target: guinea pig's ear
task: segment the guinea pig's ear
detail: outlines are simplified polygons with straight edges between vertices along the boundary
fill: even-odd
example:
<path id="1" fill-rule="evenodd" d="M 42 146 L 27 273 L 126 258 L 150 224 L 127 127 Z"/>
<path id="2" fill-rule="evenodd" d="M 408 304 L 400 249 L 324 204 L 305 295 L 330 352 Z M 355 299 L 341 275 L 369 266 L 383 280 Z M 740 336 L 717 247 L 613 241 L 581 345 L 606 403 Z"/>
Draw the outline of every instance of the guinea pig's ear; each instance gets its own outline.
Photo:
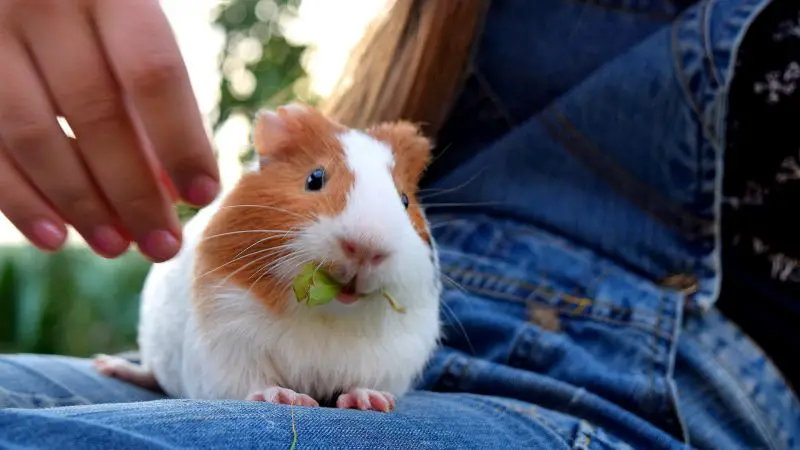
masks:
<path id="1" fill-rule="evenodd" d="M 265 110 L 261 110 L 257 112 L 253 130 L 253 144 L 262 164 L 272 158 L 277 151 L 285 144 L 289 137 L 289 132 L 286 121 L 276 112 Z"/>
<path id="2" fill-rule="evenodd" d="M 419 127 L 409 122 L 402 121 L 398 122 L 380 124 L 367 131 L 371 136 L 390 145 L 396 159 L 408 176 L 414 183 L 418 183 L 423 173 L 430 161 L 432 148 L 431 141 L 421 134 Z"/>
<path id="3" fill-rule="evenodd" d="M 254 146 L 262 163 L 272 159 L 278 151 L 286 147 L 286 143 L 290 140 L 291 134 L 303 128 L 303 123 L 313 111 L 308 106 L 298 103 L 293 103 L 278 107 L 275 111 L 261 110 L 257 113 L 253 133 Z"/>

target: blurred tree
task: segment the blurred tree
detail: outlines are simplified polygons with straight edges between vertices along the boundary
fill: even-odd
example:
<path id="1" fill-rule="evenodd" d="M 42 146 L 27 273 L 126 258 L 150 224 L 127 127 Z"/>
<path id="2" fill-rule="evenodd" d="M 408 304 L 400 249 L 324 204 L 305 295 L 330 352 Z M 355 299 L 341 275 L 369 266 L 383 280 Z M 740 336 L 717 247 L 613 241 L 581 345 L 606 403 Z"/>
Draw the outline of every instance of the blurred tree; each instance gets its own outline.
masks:
<path id="1" fill-rule="evenodd" d="M 305 77 L 306 73 L 301 64 L 301 59 L 306 48 L 289 42 L 284 38 L 281 29 L 281 22 L 289 16 L 295 16 L 301 0 L 235 0 L 221 6 L 213 23 L 225 30 L 225 50 L 222 56 L 220 66 L 223 75 L 220 87 L 220 98 L 218 112 L 214 125 L 215 130 L 233 114 L 240 113 L 251 119 L 259 108 L 276 106 L 291 100 L 297 96 L 296 85 L 298 80 Z"/>
<path id="2" fill-rule="evenodd" d="M 139 294 L 150 264 L 136 252 L 131 252 L 116 260 L 101 259 L 84 248 L 71 248 L 52 255 L 44 254 L 31 247 L 18 248 L 0 248 L 0 352 L 36 352 L 86 356 L 99 352 L 113 352 L 134 348 L 138 315 Z M 240 114 L 250 120 L 260 107 L 273 107 L 291 100 L 298 95 L 311 102 L 301 82 L 307 76 L 300 63 L 305 47 L 291 44 L 283 36 L 280 22 L 296 13 L 301 0 L 226 0 L 218 10 L 213 23 L 225 33 L 225 47 L 219 63 L 223 76 L 220 85 L 220 99 L 216 115 L 212 119 L 214 132 L 233 116 Z M 184 220 L 196 211 L 182 204 L 177 210 Z"/>
<path id="3" fill-rule="evenodd" d="M 286 19 L 295 17 L 302 0 L 228 0 L 218 8 L 213 23 L 224 31 L 225 37 L 224 50 L 220 58 L 221 81 L 219 88 L 219 104 L 212 122 L 214 133 L 233 116 L 242 114 L 249 122 L 253 120 L 256 112 L 262 108 L 273 108 L 299 97 L 309 103 L 315 103 L 315 99 L 303 83 L 307 78 L 301 61 L 307 47 L 290 43 L 283 35 L 282 24 Z M 196 213 L 196 209 L 186 205 L 180 205 L 177 209 L 182 220 L 186 220 Z M 254 157 L 254 149 L 245 149 L 240 158 L 243 164 Z"/>

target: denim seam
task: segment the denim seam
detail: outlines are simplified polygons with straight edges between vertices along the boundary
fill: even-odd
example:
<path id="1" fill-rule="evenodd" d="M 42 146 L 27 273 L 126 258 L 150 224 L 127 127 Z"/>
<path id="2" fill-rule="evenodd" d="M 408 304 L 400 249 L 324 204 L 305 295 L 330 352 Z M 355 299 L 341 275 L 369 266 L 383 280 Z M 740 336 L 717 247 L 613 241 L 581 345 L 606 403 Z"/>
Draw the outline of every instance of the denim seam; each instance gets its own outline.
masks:
<path id="1" fill-rule="evenodd" d="M 617 176 L 612 178 L 613 182 L 608 183 L 610 187 L 662 224 L 685 235 L 686 239 L 695 240 L 714 233 L 713 223 L 706 219 L 689 214 L 680 206 L 672 203 L 637 179 L 629 175 L 624 169 L 613 163 L 609 163 L 606 159 L 594 158 L 590 155 L 600 155 L 605 154 L 576 127 L 554 106 L 550 106 L 539 118 L 540 122 L 550 136 L 564 147 L 568 153 L 583 163 L 585 168 L 603 180 L 609 180 L 608 174 L 611 170 Z M 603 164 L 603 170 L 599 170 L 591 162 Z M 644 199 L 639 195 L 631 196 L 632 192 L 643 193 Z M 635 185 L 635 189 L 625 188 L 631 184 Z M 654 210 L 653 205 L 663 205 Z M 549 114 L 552 118 L 547 120 Z"/>
<path id="2" fill-rule="evenodd" d="M 728 375 L 731 385 L 736 387 L 738 393 L 737 400 L 748 407 L 751 413 L 749 418 L 752 418 L 762 435 L 761 438 L 770 443 L 770 448 L 775 449 L 779 448 L 777 444 L 773 441 L 770 431 L 774 431 L 772 426 L 762 419 L 765 414 L 757 414 L 756 412 L 763 412 L 770 408 L 766 408 L 750 396 L 745 388 L 740 382 L 741 378 L 737 370 L 726 365 L 717 355 L 715 351 L 706 347 L 702 341 L 696 338 L 692 340 L 699 346 L 706 349 L 718 368 Z"/>
<path id="3" fill-rule="evenodd" d="M 665 377 L 666 381 L 669 400 L 671 402 L 670 409 L 676 418 L 682 435 L 682 441 L 687 447 L 691 447 L 691 441 L 688 428 L 680 408 L 679 395 L 677 389 L 677 384 L 674 378 L 674 373 L 681 333 L 681 325 L 687 304 L 687 302 L 676 305 L 674 313 L 673 341 L 669 343 L 668 350 L 667 365 Z"/>
<path id="4" fill-rule="evenodd" d="M 67 387 L 41 372 L 33 369 L 24 365 L 20 364 L 10 360 L 4 360 L 3 363 L 11 365 L 28 373 L 41 378 L 64 390 L 65 392 L 69 393 L 70 397 L 76 397 Z M 54 398 L 60 398 L 58 397 L 51 397 Z"/>
<path id="5" fill-rule="evenodd" d="M 659 396 L 662 401 L 661 410 L 673 415 L 677 420 L 678 430 L 681 440 L 685 445 L 690 446 L 689 434 L 679 410 L 677 396 L 672 379 L 673 375 L 674 359 L 676 355 L 679 336 L 682 313 L 682 304 L 676 304 L 674 310 L 669 310 L 673 319 L 666 322 L 670 325 L 670 329 L 666 332 L 672 337 L 664 342 L 664 350 L 666 351 L 665 366 L 665 372 L 663 378 L 665 384 L 666 396 Z M 661 300 L 659 303 L 659 311 L 658 322 L 659 330 L 664 318 L 667 316 L 666 312 L 671 303 L 668 300 L 667 294 L 661 296 Z M 654 349 L 660 360 L 663 352 L 656 337 L 654 340 Z"/>
<path id="6" fill-rule="evenodd" d="M 671 37 L 673 61 L 676 69 L 675 75 L 687 102 L 701 126 L 704 135 L 713 145 L 717 151 L 721 151 L 722 139 L 719 128 L 715 122 L 712 126 L 705 117 L 718 102 L 713 100 L 709 103 L 704 103 L 702 97 L 706 96 L 716 100 L 718 95 L 730 82 L 722 83 L 713 63 L 713 49 L 710 45 L 710 38 L 706 21 L 707 12 L 713 10 L 718 0 L 707 0 L 700 12 L 700 29 L 690 22 L 690 16 L 697 16 L 698 12 L 691 9 L 685 10 L 673 24 Z M 729 28 L 735 30 L 736 38 L 725 51 L 728 56 L 728 67 L 724 68 L 729 71 L 733 69 L 743 33 L 758 14 L 769 2 L 760 0 L 743 0 L 740 4 L 732 10 L 722 23 L 721 28 Z M 695 94 L 689 87 L 688 78 L 699 70 L 701 75 L 707 75 L 712 82 L 703 82 Z M 689 69 L 681 63 L 681 55 L 695 55 L 703 61 L 700 69 Z M 684 40 L 694 45 L 690 49 L 680 45 L 678 35 L 682 32 L 692 33 Z M 731 22 L 741 14 L 748 16 L 749 22 L 741 24 Z"/>
<path id="7" fill-rule="evenodd" d="M 633 321 L 628 322 L 596 316 L 586 313 L 576 312 L 544 302 L 534 301 L 536 303 L 551 307 L 563 315 L 575 318 L 581 318 L 592 321 L 625 327 L 633 327 L 649 333 L 655 333 L 664 339 L 672 339 L 664 334 L 650 325 Z M 512 294 L 502 293 L 496 291 L 480 289 L 480 288 L 469 287 L 465 289 L 480 295 L 492 296 L 502 300 L 512 300 L 516 302 L 524 303 L 526 299 Z"/>
<path id="8" fill-rule="evenodd" d="M 653 356 L 650 361 L 649 368 L 650 366 L 650 372 L 648 380 L 648 393 L 651 399 L 659 399 L 655 392 L 656 374 L 656 360 L 660 358 L 659 345 L 659 338 L 658 333 L 652 333 L 651 350 Z M 663 297 L 662 295 L 657 311 L 656 320 L 654 328 L 660 332 L 662 317 L 662 312 L 661 312 L 663 301 Z M 664 406 L 662 405 L 657 408 L 660 409 Z"/>
<path id="9" fill-rule="evenodd" d="M 558 299 L 569 304 L 574 305 L 578 308 L 584 309 L 588 306 L 599 305 L 610 309 L 620 313 L 630 313 L 634 312 L 634 308 L 626 308 L 613 303 L 591 299 L 584 297 L 579 297 L 564 293 L 559 293 L 543 285 L 537 285 L 525 280 L 487 273 L 477 270 L 465 269 L 455 264 L 443 267 L 442 270 L 446 272 L 482 279 L 487 282 L 491 282 L 501 285 L 510 285 L 528 291 L 530 295 L 528 297 L 514 296 L 524 303 L 528 298 L 541 297 L 550 300 L 558 296 L 563 298 Z M 492 289 L 480 288 L 485 291 L 490 291 Z"/>
<path id="10" fill-rule="evenodd" d="M 526 408 L 514 406 L 506 403 L 501 400 L 493 400 L 495 399 L 487 401 L 497 407 L 498 407 L 505 412 L 513 412 L 533 419 L 536 421 L 541 423 L 552 431 L 563 436 L 569 436 L 571 433 L 552 422 L 539 413 L 538 408 L 534 405 L 530 405 Z"/>
<path id="11" fill-rule="evenodd" d="M 522 419 L 528 418 L 548 429 L 549 432 L 555 435 L 559 440 L 567 442 L 568 433 L 564 433 L 562 429 L 554 425 L 540 415 L 536 414 L 527 414 L 514 408 L 511 408 L 500 400 L 494 400 L 485 396 L 475 396 L 474 399 L 477 406 L 488 412 L 496 412 L 507 413 L 510 415 L 515 415 Z"/>
<path id="12" fill-rule="evenodd" d="M 473 75 L 481 91 L 496 109 L 498 113 L 502 116 L 507 125 L 508 125 L 510 130 L 517 126 L 517 122 L 491 84 L 485 77 L 479 68 L 476 66 L 473 71 Z"/>
<path id="13" fill-rule="evenodd" d="M 671 41 L 673 60 L 675 67 L 675 75 L 679 85 L 684 94 L 684 98 L 693 113 L 701 128 L 704 137 L 709 140 L 715 148 L 719 149 L 719 143 L 715 134 L 709 127 L 703 116 L 700 106 L 692 94 L 687 78 L 686 69 L 682 64 L 680 60 L 680 47 L 678 37 L 680 19 L 672 25 Z M 687 11 L 681 15 L 689 14 Z"/>
<path id="14" fill-rule="evenodd" d="M 713 81 L 714 88 L 717 90 L 723 85 L 722 80 L 714 65 L 711 55 L 713 51 L 713 46 L 711 42 L 711 37 L 709 32 L 711 16 L 709 13 L 715 3 L 711 1 L 707 1 L 702 7 L 701 33 L 703 40 L 703 46 L 704 50 L 703 59 L 706 69 L 709 74 L 710 81 Z"/>
<path id="15" fill-rule="evenodd" d="M 36 393 L 26 393 L 13 391 L 0 387 L 0 397 L 14 399 L 14 398 L 27 400 L 31 403 L 35 400 L 43 400 L 49 403 L 53 403 L 62 404 L 66 403 L 71 404 L 78 404 L 87 405 L 92 403 L 91 401 L 84 397 L 72 394 L 65 397 L 61 397 L 49 396 Z"/>
<path id="16" fill-rule="evenodd" d="M 581 317 L 606 323 L 624 326 L 632 325 L 645 331 L 654 332 L 667 339 L 672 339 L 664 335 L 662 331 L 651 325 L 634 321 L 622 321 L 610 318 L 598 316 L 582 312 L 588 307 L 595 305 L 601 305 L 622 314 L 632 314 L 635 310 L 604 302 L 594 301 L 587 298 L 579 298 L 565 293 L 557 294 L 551 291 L 552 298 L 542 294 L 542 286 L 536 286 L 520 280 L 500 277 L 479 272 L 456 269 L 449 267 L 443 270 L 456 274 L 460 273 L 472 277 L 469 283 L 461 283 L 461 287 L 476 293 L 506 300 L 513 301 L 527 305 L 533 303 L 553 308 L 560 313 L 574 317 Z M 490 282 L 500 285 L 511 285 L 527 291 L 528 295 L 522 296 L 476 285 L 476 279 L 483 284 Z M 547 301 L 539 300 L 535 297 L 539 297 L 556 302 L 554 304 Z M 558 302 L 569 304 L 572 307 L 565 307 Z M 641 314 L 641 310 L 636 312 Z"/>

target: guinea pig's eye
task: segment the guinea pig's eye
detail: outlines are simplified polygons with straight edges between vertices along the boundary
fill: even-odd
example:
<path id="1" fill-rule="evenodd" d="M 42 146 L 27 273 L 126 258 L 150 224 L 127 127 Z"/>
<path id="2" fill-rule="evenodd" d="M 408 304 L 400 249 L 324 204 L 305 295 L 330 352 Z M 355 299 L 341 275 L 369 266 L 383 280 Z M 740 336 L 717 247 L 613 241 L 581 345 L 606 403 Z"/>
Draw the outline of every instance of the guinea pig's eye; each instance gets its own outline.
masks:
<path id="1" fill-rule="evenodd" d="M 326 176 L 325 172 L 323 168 L 318 168 L 311 172 L 308 176 L 306 182 L 306 190 L 311 191 L 319 191 L 324 185 L 326 181 Z"/>
<path id="2" fill-rule="evenodd" d="M 406 209 L 409 207 L 409 200 L 408 196 L 404 193 L 401 195 L 401 199 L 402 203 Z"/>

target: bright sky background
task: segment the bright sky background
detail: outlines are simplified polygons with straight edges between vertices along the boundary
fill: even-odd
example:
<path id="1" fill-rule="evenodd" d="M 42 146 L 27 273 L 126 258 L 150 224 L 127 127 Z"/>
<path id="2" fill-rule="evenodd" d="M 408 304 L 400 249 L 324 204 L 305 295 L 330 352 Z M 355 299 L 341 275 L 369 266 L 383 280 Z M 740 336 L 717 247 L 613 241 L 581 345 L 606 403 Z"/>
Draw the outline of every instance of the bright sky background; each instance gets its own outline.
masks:
<path id="1" fill-rule="evenodd" d="M 298 18 L 287 24 L 286 37 L 292 41 L 309 45 L 313 48 L 309 56 L 306 69 L 310 73 L 312 89 L 321 96 L 328 94 L 342 71 L 347 55 L 362 34 L 369 21 L 382 10 L 388 0 L 302 0 Z M 201 111 L 207 115 L 216 108 L 220 75 L 217 65 L 224 38 L 221 31 L 213 28 L 211 24 L 212 11 L 223 0 L 161 0 L 162 5 L 172 25 L 185 60 Z M 236 180 L 240 173 L 238 155 L 248 145 L 249 131 L 247 123 L 232 121 L 223 127 L 215 138 L 215 143 L 220 155 L 220 166 L 224 184 L 229 185 Z M 0 245 L 21 244 L 25 242 L 21 234 L 0 214 Z M 73 234 L 69 242 L 80 245 L 81 241 Z"/>

